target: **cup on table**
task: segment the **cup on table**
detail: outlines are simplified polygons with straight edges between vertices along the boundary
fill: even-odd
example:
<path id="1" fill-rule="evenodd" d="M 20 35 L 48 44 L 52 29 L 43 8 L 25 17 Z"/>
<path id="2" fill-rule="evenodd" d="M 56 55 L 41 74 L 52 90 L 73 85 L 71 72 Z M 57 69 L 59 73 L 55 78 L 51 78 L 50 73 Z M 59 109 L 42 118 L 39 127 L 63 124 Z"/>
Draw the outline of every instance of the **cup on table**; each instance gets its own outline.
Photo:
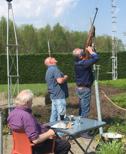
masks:
<path id="1" fill-rule="evenodd" d="M 74 115 L 69 115 L 69 117 L 68 115 L 69 121 L 73 121 L 74 119 Z"/>
<path id="2" fill-rule="evenodd" d="M 61 121 L 65 119 L 64 118 L 65 114 L 60 114 L 60 119 Z"/>

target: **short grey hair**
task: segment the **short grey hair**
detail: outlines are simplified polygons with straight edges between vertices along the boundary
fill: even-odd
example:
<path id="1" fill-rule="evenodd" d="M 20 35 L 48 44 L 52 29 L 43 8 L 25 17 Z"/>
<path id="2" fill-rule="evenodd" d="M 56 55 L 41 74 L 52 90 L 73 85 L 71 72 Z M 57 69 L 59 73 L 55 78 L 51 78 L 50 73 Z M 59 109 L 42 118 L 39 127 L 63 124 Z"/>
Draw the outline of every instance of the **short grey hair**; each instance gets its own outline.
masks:
<path id="1" fill-rule="evenodd" d="M 83 51 L 83 49 L 77 48 L 76 47 L 73 51 L 73 55 L 79 57 Z"/>
<path id="2" fill-rule="evenodd" d="M 30 89 L 24 89 L 26 90 L 22 90 L 17 96 L 15 100 L 15 104 L 18 106 L 25 106 L 28 104 L 26 103 L 32 101 L 32 100 L 34 96 L 34 95 Z"/>

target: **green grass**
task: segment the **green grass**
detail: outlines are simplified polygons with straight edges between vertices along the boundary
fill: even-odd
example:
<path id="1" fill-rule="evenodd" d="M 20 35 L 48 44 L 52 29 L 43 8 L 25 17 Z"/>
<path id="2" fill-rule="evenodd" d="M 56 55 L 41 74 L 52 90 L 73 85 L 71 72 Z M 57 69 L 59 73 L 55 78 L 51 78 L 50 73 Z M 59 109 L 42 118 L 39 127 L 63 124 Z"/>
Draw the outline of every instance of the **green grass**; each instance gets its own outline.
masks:
<path id="1" fill-rule="evenodd" d="M 40 95 L 45 95 L 45 94 L 47 91 L 47 85 L 45 84 L 21 84 L 20 86 L 20 90 L 27 89 L 31 89 L 35 95 L 39 96 Z"/>
<path id="2" fill-rule="evenodd" d="M 119 122 L 121 123 L 116 123 L 110 126 L 107 131 L 110 132 L 115 132 L 125 135 L 126 133 L 126 123 L 123 123 Z M 116 119 L 115 120 L 116 122 Z"/>
<path id="3" fill-rule="evenodd" d="M 126 79 L 120 79 L 116 80 L 112 80 L 100 81 L 101 86 L 102 85 L 111 86 L 112 87 L 121 89 L 126 90 Z M 122 92 L 124 93 L 121 93 L 114 95 L 110 97 L 113 102 L 117 105 L 123 108 L 126 108 L 126 92 Z"/>
<path id="4" fill-rule="evenodd" d="M 41 95 L 45 95 L 45 94 L 47 91 L 47 85 L 44 83 L 40 83 L 38 84 L 20 84 L 19 87 L 20 90 L 25 89 L 31 89 L 34 93 L 34 94 L 38 96 Z M 99 84 L 109 86 L 116 87 L 114 88 L 126 89 L 126 79 L 120 79 L 118 80 L 113 80 L 99 81 Z M 1 85 L 0 86 L 0 92 L 5 92 L 3 93 L 7 94 L 7 84 L 3 84 Z M 74 87 L 75 87 L 75 83 L 70 83 L 68 84 L 69 88 Z"/>
<path id="5" fill-rule="evenodd" d="M 99 83 L 103 85 L 115 87 L 115 88 L 126 89 L 126 79 L 119 79 L 117 80 L 112 80 L 100 81 Z"/>
<path id="6" fill-rule="evenodd" d="M 113 141 L 111 142 L 101 142 L 99 145 L 99 150 L 95 152 L 97 153 L 95 154 L 125 154 L 125 152 L 122 142 Z"/>
<path id="7" fill-rule="evenodd" d="M 28 89 L 32 90 L 35 95 L 37 96 L 41 95 L 45 95 L 45 94 L 47 91 L 47 85 L 45 84 L 20 84 L 19 87 L 19 91 L 23 90 L 24 89 Z M 3 93 L 7 94 L 7 90 L 8 86 L 4 84 L 5 85 L 1 85 L 0 88 L 0 92 L 5 92 Z"/>
<path id="8" fill-rule="evenodd" d="M 23 90 L 24 89 L 29 89 L 33 91 L 33 92 L 36 96 L 45 95 L 47 92 L 47 84 L 45 83 L 40 83 L 38 84 L 19 84 L 19 91 Z M 4 84 L 0 85 L 0 93 L 3 92 L 7 95 L 7 91 L 8 87 L 7 84 Z M 69 85 L 67 86 L 71 87 L 75 87 L 75 83 L 69 83 Z"/>
<path id="9" fill-rule="evenodd" d="M 123 108 L 126 108 L 126 93 L 120 93 L 122 94 L 115 95 L 111 97 L 112 101 L 118 105 L 119 106 Z"/>

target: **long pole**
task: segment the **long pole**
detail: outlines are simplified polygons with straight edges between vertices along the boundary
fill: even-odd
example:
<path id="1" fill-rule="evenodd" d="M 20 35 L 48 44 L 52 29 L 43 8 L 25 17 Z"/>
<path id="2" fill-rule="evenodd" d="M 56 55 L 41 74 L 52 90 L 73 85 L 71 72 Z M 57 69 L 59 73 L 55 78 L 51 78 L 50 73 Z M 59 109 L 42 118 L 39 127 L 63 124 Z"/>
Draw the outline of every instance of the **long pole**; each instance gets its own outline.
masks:
<path id="1" fill-rule="evenodd" d="M 117 14 L 116 10 L 117 12 L 116 0 L 111 0 L 112 2 L 112 12 L 111 10 L 112 14 L 112 58 L 111 56 L 112 62 L 112 80 L 117 80 L 118 78 L 118 66 L 117 51 L 117 40 L 116 36 L 117 32 L 116 28 L 117 22 Z"/>
<path id="2" fill-rule="evenodd" d="M 48 52 L 50 58 L 51 56 L 50 43 L 48 39 Z"/>
<path id="3" fill-rule="evenodd" d="M 14 95 L 16 95 L 19 91 L 19 74 L 18 57 L 18 42 L 17 38 L 16 27 L 15 23 L 13 10 L 11 1 L 13 0 L 7 0 L 8 5 L 8 9 L 7 24 L 7 40 L 6 45 L 7 61 L 7 70 L 8 86 L 8 112 L 10 112 L 13 104 L 13 99 Z M 15 41 L 14 43 L 10 43 L 10 37 L 9 39 L 10 29 L 9 30 L 10 23 L 9 25 L 10 19 L 9 20 L 10 16 L 10 13 L 12 14 L 12 18 L 14 34 Z M 12 46 L 15 51 L 15 56 L 13 51 L 13 54 L 12 52 Z"/>
<path id="4" fill-rule="evenodd" d="M 8 107 L 10 113 L 10 103 L 11 105 L 10 100 L 10 75 L 9 62 L 9 11 L 11 7 L 11 4 L 12 3 L 8 2 L 8 10 L 7 23 L 7 41 L 6 45 L 7 59 L 7 71 L 8 85 Z"/>
<path id="5" fill-rule="evenodd" d="M 99 75 L 99 65 L 94 65 L 95 81 L 94 82 L 95 86 L 95 90 L 96 102 L 97 112 L 98 120 L 101 121 L 102 121 L 101 110 L 100 102 L 99 89 L 98 81 Z M 99 129 L 100 135 L 103 134 L 103 129 L 101 126 Z"/>
<path id="6" fill-rule="evenodd" d="M 13 10 L 13 7 L 12 9 L 12 15 L 13 21 L 12 19 L 13 23 L 14 33 L 15 39 L 16 53 L 15 51 L 16 55 L 16 70 L 17 84 L 17 93 L 19 93 L 19 65 L 18 52 L 18 44 L 19 46 L 18 42 L 16 30 L 16 28 L 15 24 L 16 26 L 15 22 Z"/>
<path id="7" fill-rule="evenodd" d="M 2 118 L 2 111 L 0 111 L 0 154 L 3 154 L 3 131 Z"/>

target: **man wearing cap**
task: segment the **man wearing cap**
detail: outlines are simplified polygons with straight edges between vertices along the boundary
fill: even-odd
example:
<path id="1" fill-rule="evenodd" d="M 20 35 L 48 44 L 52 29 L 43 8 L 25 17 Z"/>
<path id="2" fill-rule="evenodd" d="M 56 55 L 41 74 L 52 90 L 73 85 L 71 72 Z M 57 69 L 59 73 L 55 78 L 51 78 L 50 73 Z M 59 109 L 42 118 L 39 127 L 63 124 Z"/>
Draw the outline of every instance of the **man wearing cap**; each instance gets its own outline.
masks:
<path id="1" fill-rule="evenodd" d="M 49 92 L 52 103 L 52 109 L 51 111 L 50 122 L 54 122 L 55 121 L 60 120 L 60 114 L 62 114 L 66 112 L 66 100 L 65 100 L 68 96 L 68 91 L 67 82 L 68 76 L 63 74 L 59 69 L 57 66 L 57 60 L 53 57 L 47 57 L 44 62 L 47 67 L 48 67 L 46 72 L 45 79 L 47 83 L 48 88 L 48 92 Z"/>
<path id="2" fill-rule="evenodd" d="M 85 53 L 83 50 L 83 49 L 78 48 L 74 49 L 73 54 L 75 58 L 74 67 L 75 65 L 75 77 L 77 88 L 76 87 L 76 92 L 79 98 L 79 115 L 84 117 L 88 117 L 88 114 L 90 110 L 91 91 L 91 87 L 93 83 L 94 79 L 93 74 L 93 69 L 92 71 L 93 66 L 98 60 L 99 58 L 97 53 L 93 51 L 92 46 L 91 48 L 90 46 L 86 48 L 86 52 L 88 52 L 89 56 L 88 60 Z"/>

